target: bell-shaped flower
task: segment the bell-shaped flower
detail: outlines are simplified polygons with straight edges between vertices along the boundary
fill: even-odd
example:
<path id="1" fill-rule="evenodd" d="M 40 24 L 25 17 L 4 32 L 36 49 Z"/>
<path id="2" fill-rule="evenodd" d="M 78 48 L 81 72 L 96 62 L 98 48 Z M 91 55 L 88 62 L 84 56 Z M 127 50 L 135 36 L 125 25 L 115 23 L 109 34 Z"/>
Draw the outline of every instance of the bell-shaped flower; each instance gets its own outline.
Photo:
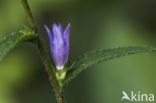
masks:
<path id="1" fill-rule="evenodd" d="M 51 32 L 49 28 L 45 25 L 45 28 L 48 34 L 50 42 L 51 48 L 51 52 L 53 59 L 54 62 L 56 66 L 57 70 L 62 70 L 64 68 L 64 64 L 66 63 L 68 59 L 69 47 L 69 38 L 70 24 L 68 24 L 65 30 L 66 31 L 63 31 L 62 26 L 60 24 L 58 25 L 54 23 L 53 25 L 52 32 Z"/>

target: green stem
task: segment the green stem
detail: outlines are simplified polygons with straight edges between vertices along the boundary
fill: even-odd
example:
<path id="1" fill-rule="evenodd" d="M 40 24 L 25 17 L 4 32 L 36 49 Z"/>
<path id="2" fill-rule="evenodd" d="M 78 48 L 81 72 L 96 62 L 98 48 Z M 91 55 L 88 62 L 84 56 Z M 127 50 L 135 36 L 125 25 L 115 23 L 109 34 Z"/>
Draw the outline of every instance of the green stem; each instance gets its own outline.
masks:
<path id="1" fill-rule="evenodd" d="M 29 6 L 27 0 L 21 0 L 23 6 L 28 20 L 29 24 L 33 30 L 35 30 L 37 33 L 37 29 L 34 18 L 33 17 Z"/>
<path id="2" fill-rule="evenodd" d="M 53 87 L 54 91 L 55 92 L 58 103 L 64 103 L 63 100 L 64 99 L 63 96 L 63 91 L 62 87 L 60 87 L 58 82 L 54 73 L 55 73 L 54 68 L 56 68 L 52 65 L 50 65 L 52 64 L 48 62 L 51 60 L 48 60 L 48 59 L 45 52 L 43 47 L 41 43 L 39 42 L 38 41 L 38 46 L 41 56 L 43 62 L 46 68 L 46 70 L 49 76 L 49 78 Z"/>
<path id="3" fill-rule="evenodd" d="M 41 57 L 44 64 L 46 68 L 46 70 L 48 74 L 50 80 L 53 87 L 54 91 L 55 92 L 58 103 L 64 103 L 63 100 L 63 91 L 62 87 L 60 87 L 55 75 L 56 72 L 54 68 L 55 68 L 52 64 L 52 62 L 51 64 L 49 59 L 48 61 L 48 59 L 45 52 L 44 53 L 44 49 L 42 45 L 40 40 L 38 40 L 38 42 L 37 46 L 40 52 Z M 34 31 L 35 29 L 36 34 L 37 32 L 37 27 L 35 21 L 33 17 L 27 1 L 28 0 L 21 0 L 24 8 L 25 10 L 25 11 L 29 24 Z"/>

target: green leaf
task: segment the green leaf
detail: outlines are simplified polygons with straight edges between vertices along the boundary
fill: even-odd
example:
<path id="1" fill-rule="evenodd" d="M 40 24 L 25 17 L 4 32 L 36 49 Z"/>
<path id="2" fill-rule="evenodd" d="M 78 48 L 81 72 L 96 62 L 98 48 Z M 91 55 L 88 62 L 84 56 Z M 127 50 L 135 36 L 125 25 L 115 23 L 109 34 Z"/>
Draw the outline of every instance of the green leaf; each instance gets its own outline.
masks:
<path id="1" fill-rule="evenodd" d="M 37 35 L 33 33 L 35 32 L 27 28 L 25 28 L 19 32 L 11 33 L 11 34 L 6 36 L 2 39 L 0 41 L 0 62 L 1 62 L 5 55 L 13 48 L 18 44 L 24 41 L 32 40 L 36 38 L 37 36 Z"/>
<path id="2" fill-rule="evenodd" d="M 77 58 L 76 58 L 68 63 L 67 65 L 69 69 L 68 70 L 65 81 L 64 80 L 64 84 L 66 84 L 78 75 L 79 73 L 88 68 L 88 67 L 101 62 L 112 59 L 120 57 L 129 55 L 139 53 L 153 52 L 156 51 L 156 47 L 144 46 L 140 46 L 142 47 L 124 47 L 108 49 L 105 49 L 93 51 L 86 53 L 83 55 Z"/>

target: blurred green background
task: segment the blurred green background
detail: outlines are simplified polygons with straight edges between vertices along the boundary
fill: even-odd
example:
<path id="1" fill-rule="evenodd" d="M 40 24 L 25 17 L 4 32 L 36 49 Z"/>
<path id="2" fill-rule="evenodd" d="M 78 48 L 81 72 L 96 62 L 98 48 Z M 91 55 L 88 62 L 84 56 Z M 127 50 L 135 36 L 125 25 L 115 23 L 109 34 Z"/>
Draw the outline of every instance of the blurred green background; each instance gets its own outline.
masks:
<path id="1" fill-rule="evenodd" d="M 60 23 L 65 27 L 71 21 L 70 42 L 71 43 L 70 50 L 70 58 L 80 55 L 90 50 L 102 48 L 128 46 L 151 45 L 156 45 L 156 4 L 155 0 L 81 0 L 28 0 L 34 16 L 40 29 L 41 34 L 47 36 L 44 26 L 45 23 L 50 27 L 53 22 Z M 156 94 L 156 83 L 155 79 L 156 69 L 156 53 L 150 53 L 148 54 L 139 54 L 120 58 L 105 62 L 92 67 L 87 70 L 74 79 L 65 90 L 66 103 L 121 103 L 122 92 L 123 90 L 128 93 L 132 90 L 136 92 L 140 91 L 142 93 L 151 93 Z M 2 63 L 0 63 L 0 103 L 56 103 L 56 99 L 46 72 L 40 58 L 39 53 L 33 45 L 26 43 L 24 43 L 19 45 L 15 48 L 7 55 Z M 19 0 L 0 0 L 0 38 L 12 32 L 19 30 L 22 25 L 27 23 L 23 8 Z M 124 103 L 130 103 L 125 101 Z"/>

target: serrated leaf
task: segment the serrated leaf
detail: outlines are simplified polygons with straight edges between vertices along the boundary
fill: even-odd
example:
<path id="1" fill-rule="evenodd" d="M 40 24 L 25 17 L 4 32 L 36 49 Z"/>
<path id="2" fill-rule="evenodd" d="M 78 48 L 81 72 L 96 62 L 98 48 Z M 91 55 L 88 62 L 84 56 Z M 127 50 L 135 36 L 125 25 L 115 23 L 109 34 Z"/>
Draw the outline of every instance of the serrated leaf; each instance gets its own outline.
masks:
<path id="1" fill-rule="evenodd" d="M 21 30 L 20 32 L 11 33 L 11 34 L 6 36 L 0 40 L 0 62 L 1 62 L 5 55 L 13 48 L 19 43 L 23 41 L 29 40 L 33 40 L 32 39 L 37 37 L 35 33 L 34 35 L 34 32 L 28 29 L 23 29 L 25 30 Z"/>
<path id="2" fill-rule="evenodd" d="M 66 78 L 64 82 L 66 84 L 74 78 L 81 72 L 86 69 L 90 66 L 91 66 L 104 61 L 116 58 L 128 55 L 136 54 L 137 53 L 141 53 L 152 52 L 156 51 L 156 47 L 144 46 L 140 46 L 142 47 L 124 47 L 108 49 L 105 49 L 93 51 L 86 53 L 83 55 L 71 61 L 67 65 L 69 69 L 67 73 Z"/>

